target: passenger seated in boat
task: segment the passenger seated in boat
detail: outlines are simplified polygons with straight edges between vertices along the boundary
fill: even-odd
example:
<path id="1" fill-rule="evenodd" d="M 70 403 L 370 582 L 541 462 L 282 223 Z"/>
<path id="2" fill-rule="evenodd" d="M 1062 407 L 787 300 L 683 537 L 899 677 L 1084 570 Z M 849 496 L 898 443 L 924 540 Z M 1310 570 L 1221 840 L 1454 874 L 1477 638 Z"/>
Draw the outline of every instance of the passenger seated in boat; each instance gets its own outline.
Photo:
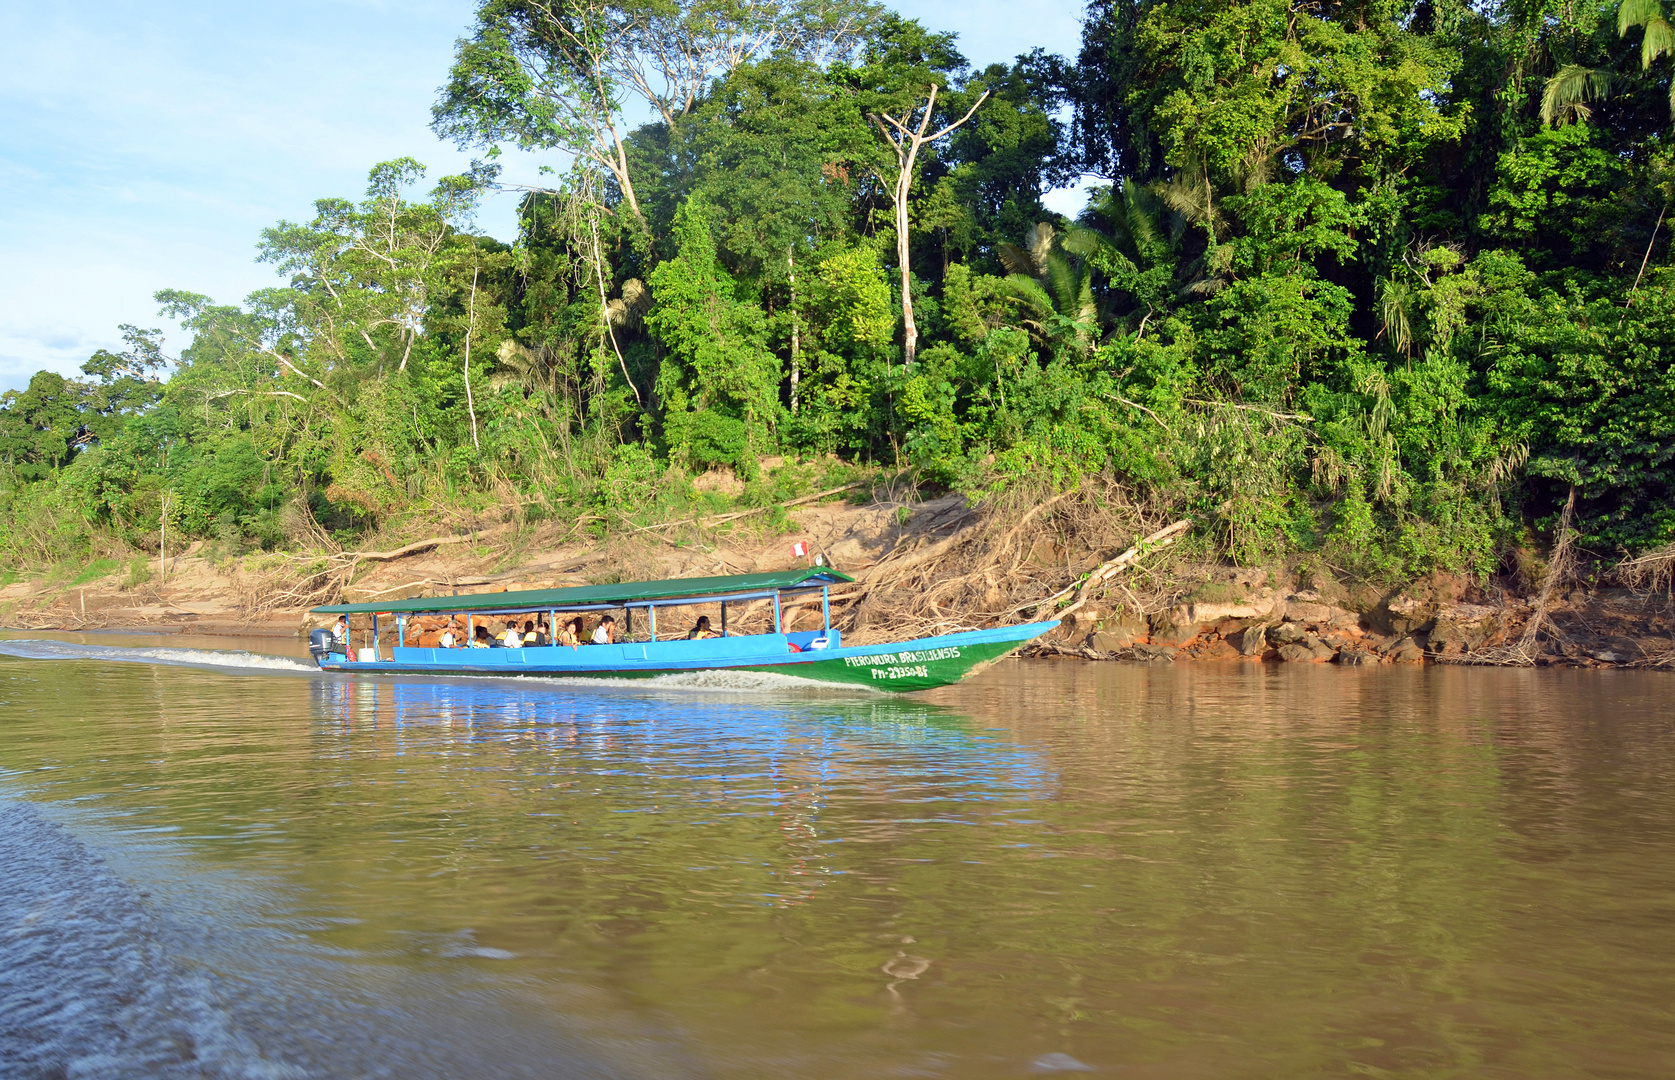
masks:
<path id="1" fill-rule="evenodd" d="M 491 648 L 496 647 L 496 642 L 484 625 L 477 625 L 469 645 L 472 648 Z"/>
<path id="2" fill-rule="evenodd" d="M 545 634 L 538 630 L 533 620 L 526 620 L 523 628 L 522 643 L 523 647 L 534 647 L 545 646 L 548 642 Z"/>
<path id="3" fill-rule="evenodd" d="M 537 620 L 536 630 L 540 640 L 542 646 L 553 644 L 552 632 L 548 622 L 544 617 Z"/>
<path id="4" fill-rule="evenodd" d="M 349 629 L 347 615 L 341 615 L 331 628 L 333 651 L 347 654 L 347 649 Z"/>
<path id="5" fill-rule="evenodd" d="M 709 616 L 699 616 L 696 624 L 687 635 L 687 640 L 699 640 L 713 638 L 720 636 L 712 630 Z"/>
<path id="6" fill-rule="evenodd" d="M 582 640 L 583 630 L 583 620 L 579 616 L 566 623 L 561 624 L 557 644 L 574 648 L 578 647 Z"/>
<path id="7" fill-rule="evenodd" d="M 615 637 L 615 625 L 613 616 L 607 615 L 601 619 L 592 636 L 592 644 L 607 644 L 614 643 Z"/>
<path id="8" fill-rule="evenodd" d="M 517 648 L 522 646 L 522 636 L 514 620 L 507 620 L 506 628 L 501 637 L 502 647 Z"/>
<path id="9" fill-rule="evenodd" d="M 456 647 L 456 640 L 452 625 L 444 627 L 439 637 L 438 642 L 438 648 L 451 649 Z"/>

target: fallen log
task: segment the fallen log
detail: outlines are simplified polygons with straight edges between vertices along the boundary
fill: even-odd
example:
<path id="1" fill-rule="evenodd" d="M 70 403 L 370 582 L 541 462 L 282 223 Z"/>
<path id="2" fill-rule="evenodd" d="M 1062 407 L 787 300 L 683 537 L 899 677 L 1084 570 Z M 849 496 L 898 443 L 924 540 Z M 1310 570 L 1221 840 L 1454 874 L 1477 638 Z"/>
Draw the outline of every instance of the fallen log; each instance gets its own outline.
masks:
<path id="1" fill-rule="evenodd" d="M 1047 606 L 1073 591 L 1077 593 L 1075 601 L 1056 615 L 1061 619 L 1085 604 L 1097 586 L 1113 577 L 1117 572 L 1130 566 L 1143 556 L 1175 541 L 1190 528 L 1190 520 L 1182 519 L 1146 537 L 1133 546 L 1097 567 L 1084 581 L 1070 586 L 1044 599 L 1021 605 L 1010 610 L 1008 616 L 1032 607 L 1037 609 Z"/>
<path id="2" fill-rule="evenodd" d="M 444 546 L 472 541 L 475 537 L 468 535 L 457 536 L 437 537 L 415 542 L 390 551 L 376 552 L 345 552 L 342 557 L 358 561 L 390 561 Z"/>

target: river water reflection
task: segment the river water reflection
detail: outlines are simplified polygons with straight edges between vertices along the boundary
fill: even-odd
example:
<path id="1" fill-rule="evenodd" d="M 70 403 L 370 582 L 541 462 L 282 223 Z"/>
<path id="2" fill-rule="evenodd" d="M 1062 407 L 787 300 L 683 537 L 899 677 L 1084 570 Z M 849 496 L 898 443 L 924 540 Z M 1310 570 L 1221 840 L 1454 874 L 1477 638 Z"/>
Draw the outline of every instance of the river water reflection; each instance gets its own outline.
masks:
<path id="1" fill-rule="evenodd" d="M 1649 1077 L 1675 1074 L 1675 725 L 1668 675 L 1603 672 L 1004 662 L 968 684 L 910 699 L 758 688 L 439 683 L 321 677 L 276 661 L 263 670 L 160 664 L 204 656 L 103 635 L 61 647 L 0 641 L 0 823 L 0 1075 L 362 1077 L 1003 1077 L 1082 1073 L 1126 1077 Z"/>

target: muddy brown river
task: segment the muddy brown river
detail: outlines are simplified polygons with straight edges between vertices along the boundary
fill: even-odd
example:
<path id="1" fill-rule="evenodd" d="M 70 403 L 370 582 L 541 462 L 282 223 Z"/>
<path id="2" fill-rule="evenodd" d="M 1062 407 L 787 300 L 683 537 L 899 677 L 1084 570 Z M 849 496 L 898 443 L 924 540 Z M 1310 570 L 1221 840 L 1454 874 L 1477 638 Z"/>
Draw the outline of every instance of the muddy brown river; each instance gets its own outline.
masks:
<path id="1" fill-rule="evenodd" d="M 912 698 L 813 690 L 765 677 L 625 685 L 323 677 L 272 642 L 8 633 L 0 643 L 0 1077 L 21 1078 L 894 1078 L 1666 1077 L 1675 1071 L 1675 677 L 1658 673 L 1007 661 L 963 685 Z"/>

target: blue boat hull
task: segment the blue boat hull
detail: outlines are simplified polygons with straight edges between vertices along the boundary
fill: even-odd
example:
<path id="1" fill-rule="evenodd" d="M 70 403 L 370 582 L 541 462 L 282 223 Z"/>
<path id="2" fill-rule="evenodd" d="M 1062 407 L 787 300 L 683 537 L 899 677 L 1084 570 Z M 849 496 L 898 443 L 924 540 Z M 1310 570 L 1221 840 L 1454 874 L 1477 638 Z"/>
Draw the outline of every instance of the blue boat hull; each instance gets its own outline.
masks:
<path id="1" fill-rule="evenodd" d="M 823 632 L 754 635 L 695 641 L 681 640 L 572 647 L 554 646 L 507 649 L 455 649 L 396 647 L 390 660 L 353 662 L 335 654 L 321 661 L 321 668 L 327 671 L 413 675 L 641 678 L 696 671 L 765 671 L 817 681 L 869 686 L 892 691 L 924 690 L 956 682 L 1059 625 L 1052 621 L 931 637 L 903 643 L 819 649 L 809 647 Z"/>

